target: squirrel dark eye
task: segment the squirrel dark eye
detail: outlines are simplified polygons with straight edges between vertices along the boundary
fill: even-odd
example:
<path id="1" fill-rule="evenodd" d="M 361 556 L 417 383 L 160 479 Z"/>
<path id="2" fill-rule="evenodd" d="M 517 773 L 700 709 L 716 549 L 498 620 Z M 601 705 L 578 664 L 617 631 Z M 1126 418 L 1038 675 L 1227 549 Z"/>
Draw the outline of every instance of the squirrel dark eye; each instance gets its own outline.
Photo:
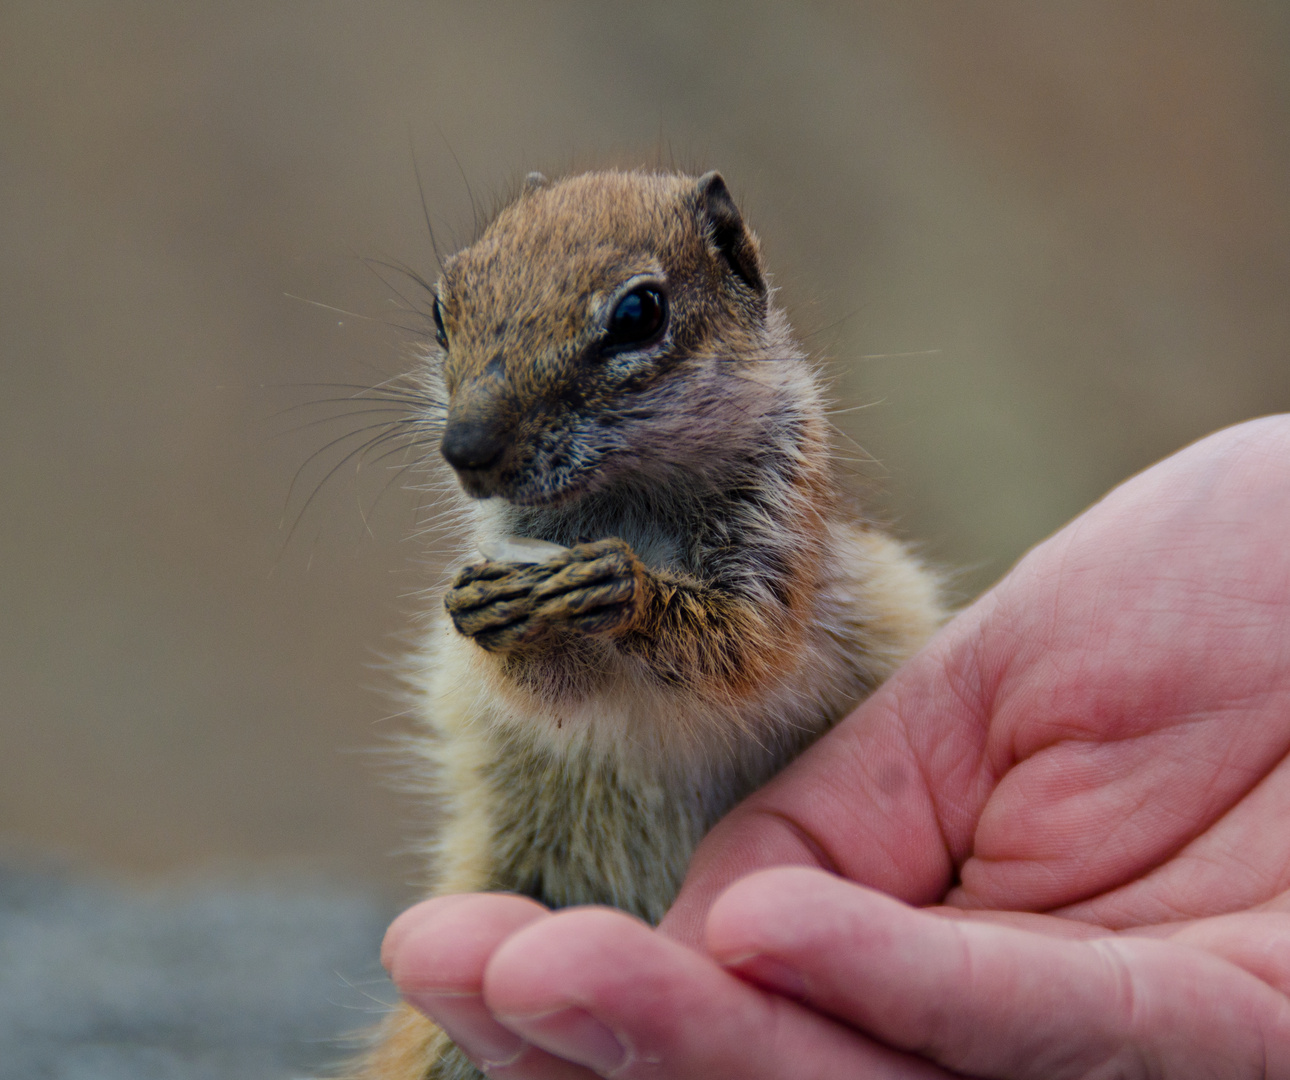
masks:
<path id="1" fill-rule="evenodd" d="M 615 307 L 608 323 L 608 338 L 606 345 L 611 348 L 643 344 L 649 342 L 658 336 L 666 324 L 667 312 L 666 298 L 658 288 L 650 286 L 642 286 L 622 297 Z"/>
<path id="2" fill-rule="evenodd" d="M 433 315 L 436 331 L 435 335 L 437 343 L 444 349 L 448 349 L 448 340 L 443 318 L 442 304 L 436 296 L 433 306 Z"/>

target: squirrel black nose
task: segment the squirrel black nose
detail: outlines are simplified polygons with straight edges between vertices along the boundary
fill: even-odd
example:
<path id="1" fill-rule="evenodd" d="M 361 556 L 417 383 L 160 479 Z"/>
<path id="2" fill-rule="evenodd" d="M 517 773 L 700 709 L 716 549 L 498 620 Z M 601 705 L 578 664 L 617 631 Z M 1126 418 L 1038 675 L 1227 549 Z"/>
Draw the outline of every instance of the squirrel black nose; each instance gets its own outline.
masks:
<path id="1" fill-rule="evenodd" d="M 483 470 L 494 464 L 502 454 L 506 444 L 506 433 L 493 426 L 476 420 L 460 421 L 449 421 L 445 429 L 441 444 L 441 452 L 450 465 L 458 471 Z"/>

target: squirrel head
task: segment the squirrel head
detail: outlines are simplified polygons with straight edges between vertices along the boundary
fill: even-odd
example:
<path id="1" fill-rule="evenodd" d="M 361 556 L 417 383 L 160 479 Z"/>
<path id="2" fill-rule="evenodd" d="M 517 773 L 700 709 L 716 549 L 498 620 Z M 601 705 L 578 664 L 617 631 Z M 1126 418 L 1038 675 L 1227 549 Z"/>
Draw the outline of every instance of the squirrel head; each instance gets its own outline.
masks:
<path id="1" fill-rule="evenodd" d="M 520 505 L 557 504 L 626 478 L 649 485 L 702 469 L 721 448 L 722 428 L 738 422 L 738 363 L 782 357 L 783 345 L 774 325 L 756 237 L 748 230 L 721 176 L 606 172 L 573 176 L 553 183 L 531 173 L 519 198 L 501 210 L 476 242 L 446 260 L 435 298 L 439 374 L 448 399 L 441 449 L 468 495 L 479 498 L 498 496 Z"/>

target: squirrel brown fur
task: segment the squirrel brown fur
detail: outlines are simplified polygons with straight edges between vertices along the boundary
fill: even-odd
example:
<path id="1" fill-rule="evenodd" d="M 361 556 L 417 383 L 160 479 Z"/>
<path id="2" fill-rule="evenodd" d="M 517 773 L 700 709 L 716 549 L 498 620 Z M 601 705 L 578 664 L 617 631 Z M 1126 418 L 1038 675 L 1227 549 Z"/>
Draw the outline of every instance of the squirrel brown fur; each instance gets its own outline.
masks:
<path id="1" fill-rule="evenodd" d="M 927 639 L 943 618 L 936 581 L 902 545 L 853 512 L 836 484 L 820 381 L 773 301 L 757 244 L 720 176 L 604 171 L 549 182 L 535 174 L 474 243 L 445 261 L 434 299 L 438 341 L 421 374 L 422 422 L 457 475 L 472 546 L 526 537 L 561 546 L 540 563 L 474 560 L 456 574 L 414 667 L 423 754 L 446 821 L 432 848 L 435 893 L 508 889 L 550 905 L 609 904 L 656 924 L 674 899 L 695 846 L 718 819 L 848 712 Z M 462 1080 L 482 1075 L 431 1023 L 404 1005 L 387 1019 L 357 1073 L 366 1080 Z"/>

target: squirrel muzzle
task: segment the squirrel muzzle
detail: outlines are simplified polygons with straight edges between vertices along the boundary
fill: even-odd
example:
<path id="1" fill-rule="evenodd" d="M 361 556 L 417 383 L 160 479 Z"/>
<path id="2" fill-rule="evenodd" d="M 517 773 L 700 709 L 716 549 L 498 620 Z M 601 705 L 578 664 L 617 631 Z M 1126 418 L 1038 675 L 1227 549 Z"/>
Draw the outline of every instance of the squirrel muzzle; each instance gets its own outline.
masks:
<path id="1" fill-rule="evenodd" d="M 513 463 L 515 442 L 522 415 L 508 395 L 493 388 L 476 385 L 459 394 L 450 406 L 439 450 L 452 468 L 467 495 L 478 499 L 501 493 L 502 476 Z"/>
<path id="2" fill-rule="evenodd" d="M 468 420 L 450 424 L 446 427 L 441 444 L 441 452 L 452 467 L 459 472 L 486 470 L 497 462 L 506 446 L 505 435 L 494 426 L 480 420 Z"/>
<path id="3" fill-rule="evenodd" d="M 441 442 L 441 453 L 457 474 L 467 494 L 479 498 L 494 494 L 492 479 L 513 441 L 513 425 L 503 414 L 502 404 L 490 395 L 483 400 L 478 393 L 449 411 Z"/>

